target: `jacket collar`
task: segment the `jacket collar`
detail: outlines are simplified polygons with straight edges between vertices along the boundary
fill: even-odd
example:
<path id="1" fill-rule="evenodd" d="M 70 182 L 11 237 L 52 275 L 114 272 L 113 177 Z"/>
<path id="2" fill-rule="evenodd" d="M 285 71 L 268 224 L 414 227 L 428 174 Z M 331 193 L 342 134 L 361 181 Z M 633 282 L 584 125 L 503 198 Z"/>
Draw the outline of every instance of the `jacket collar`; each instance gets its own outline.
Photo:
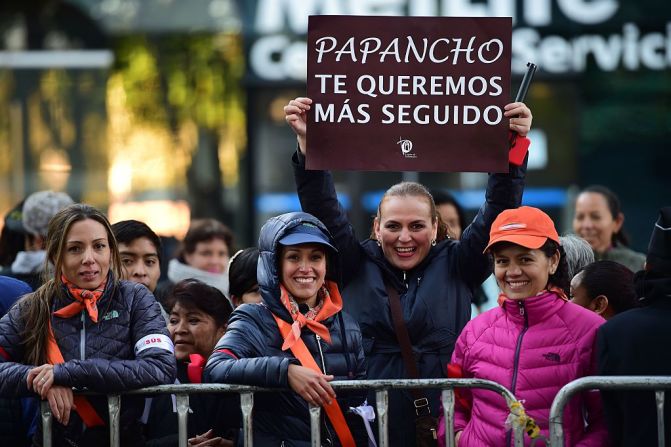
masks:
<path id="1" fill-rule="evenodd" d="M 555 292 L 546 291 L 538 295 L 520 300 L 515 300 L 506 298 L 502 305 L 502 309 L 510 319 L 517 323 L 522 325 L 526 322 L 529 327 L 545 320 L 550 316 L 556 313 L 566 302 L 559 297 Z"/>

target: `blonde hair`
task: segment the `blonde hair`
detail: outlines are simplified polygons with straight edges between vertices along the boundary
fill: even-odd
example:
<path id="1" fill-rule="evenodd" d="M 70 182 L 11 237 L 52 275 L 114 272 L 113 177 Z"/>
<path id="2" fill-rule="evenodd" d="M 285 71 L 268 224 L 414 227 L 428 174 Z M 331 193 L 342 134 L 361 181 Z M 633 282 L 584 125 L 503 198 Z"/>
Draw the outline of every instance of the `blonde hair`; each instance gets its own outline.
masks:
<path id="1" fill-rule="evenodd" d="M 21 299 L 21 314 L 24 321 L 24 331 L 22 335 L 22 341 L 25 351 L 24 358 L 25 364 L 40 365 L 46 363 L 46 354 L 50 318 L 51 306 L 55 297 L 64 298 L 65 294 L 61 278 L 64 252 L 68 233 L 74 223 L 88 219 L 98 222 L 106 229 L 111 258 L 110 266 L 113 281 L 120 277 L 121 265 L 117 243 L 108 220 L 100 211 L 91 206 L 83 204 L 73 204 L 59 211 L 49 222 L 46 239 L 47 265 L 50 261 L 54 267 L 52 273 L 45 267 L 44 274 L 45 283 L 34 292 Z"/>

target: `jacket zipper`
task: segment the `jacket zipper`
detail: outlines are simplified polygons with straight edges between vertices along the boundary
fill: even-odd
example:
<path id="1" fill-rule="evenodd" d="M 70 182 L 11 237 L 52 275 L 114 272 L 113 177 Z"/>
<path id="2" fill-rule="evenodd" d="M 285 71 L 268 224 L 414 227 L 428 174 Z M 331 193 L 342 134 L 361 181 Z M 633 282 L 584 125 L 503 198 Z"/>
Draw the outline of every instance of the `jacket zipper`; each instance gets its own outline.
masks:
<path id="1" fill-rule="evenodd" d="M 525 310 L 524 303 L 521 299 L 517 302 L 518 306 L 519 314 L 524 317 L 524 324 L 523 328 L 518 337 L 515 351 L 513 373 L 511 387 L 511 393 L 515 393 L 516 384 L 517 380 L 519 363 L 519 359 L 521 348 L 522 341 L 525 334 L 528 329 L 528 316 Z M 507 434 L 507 444 L 511 446 L 512 431 L 513 430 L 509 430 Z"/>
<path id="2" fill-rule="evenodd" d="M 324 357 L 321 344 L 321 337 L 316 333 L 315 336 L 321 360 L 322 368 L 322 373 L 326 375 L 327 373 Z M 332 439 L 333 437 L 325 420 L 324 416 L 324 412 L 322 412 L 323 425 L 327 434 L 328 440 L 329 445 L 332 445 Z"/>
<path id="3" fill-rule="evenodd" d="M 85 320 L 85 310 L 82 310 L 81 316 L 82 328 L 80 331 L 80 360 L 85 360 L 85 341 L 86 337 Z"/>

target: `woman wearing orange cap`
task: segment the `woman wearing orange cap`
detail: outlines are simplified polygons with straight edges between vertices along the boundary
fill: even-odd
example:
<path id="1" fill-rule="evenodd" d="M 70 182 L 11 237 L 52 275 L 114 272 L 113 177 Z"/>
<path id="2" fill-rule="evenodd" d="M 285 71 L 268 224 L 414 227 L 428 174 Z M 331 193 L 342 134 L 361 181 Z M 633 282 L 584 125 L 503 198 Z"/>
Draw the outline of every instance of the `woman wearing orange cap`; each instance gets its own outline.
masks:
<path id="1" fill-rule="evenodd" d="M 494 273 L 501 292 L 498 307 L 482 314 L 467 324 L 458 339 L 448 370 L 451 376 L 492 380 L 505 386 L 524 404 L 526 415 L 533 419 L 538 429 L 533 437 L 548 437 L 550 404 L 561 387 L 573 380 L 592 373 L 595 366 L 592 353 L 597 329 L 604 321 L 601 317 L 568 301 L 564 291 L 568 288 L 567 264 L 552 219 L 540 210 L 529 206 L 503 211 L 493 222 L 486 251 L 493 255 Z M 458 445 L 510 445 L 511 431 L 504 427 L 509 412 L 503 399 L 487 390 L 473 389 L 470 396 L 461 395 L 456 404 L 454 428 Z M 605 445 L 607 436 L 603 423 L 599 396 L 591 392 L 572 400 L 567 408 L 564 426 L 568 445 L 595 446 Z M 441 421 L 439 432 L 443 440 L 445 427 Z M 582 417 L 586 409 L 587 426 Z M 525 446 L 532 442 L 526 436 Z"/>

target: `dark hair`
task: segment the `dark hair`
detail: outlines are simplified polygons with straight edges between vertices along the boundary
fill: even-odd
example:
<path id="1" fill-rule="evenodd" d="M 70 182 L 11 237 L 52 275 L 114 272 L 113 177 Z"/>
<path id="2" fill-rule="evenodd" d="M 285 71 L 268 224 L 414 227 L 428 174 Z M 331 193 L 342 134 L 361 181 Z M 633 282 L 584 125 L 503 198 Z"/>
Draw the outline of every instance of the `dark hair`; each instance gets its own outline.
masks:
<path id="1" fill-rule="evenodd" d="M 25 362 L 34 365 L 40 365 L 46 363 L 46 354 L 51 308 L 54 297 L 64 298 L 65 294 L 61 279 L 63 259 L 69 231 L 75 223 L 88 219 L 98 222 L 105 228 L 107 235 L 110 252 L 110 269 L 112 273 L 112 280 L 116 281 L 120 277 L 121 265 L 117 244 L 109 222 L 104 214 L 92 206 L 81 204 L 72 204 L 57 212 L 49 222 L 46 239 L 47 260 L 54 265 L 54 270 L 45 267 L 44 274 L 45 283 L 33 293 L 25 296 L 22 300 L 23 307 L 22 312 L 25 323 L 25 329 L 22 334 L 22 338 L 25 349 Z"/>
<path id="2" fill-rule="evenodd" d="M 0 235 L 0 266 L 10 266 L 13 262 L 19 252 L 24 250 L 25 246 L 25 237 L 24 233 L 12 230 L 9 226 L 5 224 L 2 229 Z"/>
<path id="3" fill-rule="evenodd" d="M 113 224 L 111 228 L 116 238 L 118 243 L 122 243 L 128 245 L 137 239 L 145 237 L 155 246 L 159 260 L 161 259 L 161 242 L 159 237 L 149 226 L 142 222 L 135 220 L 125 220 Z"/>
<path id="4" fill-rule="evenodd" d="M 436 208 L 433 197 L 424 185 L 414 182 L 400 182 L 390 187 L 383 195 L 378 206 L 376 219 L 380 219 L 381 215 L 381 206 L 388 197 L 420 197 L 426 200 L 430 207 L 431 222 L 437 224 L 437 233 L 436 240 L 440 241 L 447 238 L 447 228 Z M 376 239 L 374 226 L 371 231 L 370 239 Z"/>
<path id="5" fill-rule="evenodd" d="M 208 218 L 206 219 L 196 219 L 192 221 L 183 241 L 178 256 L 179 260 L 184 262 L 183 254 L 192 254 L 196 249 L 197 244 L 201 242 L 206 242 L 215 239 L 219 239 L 225 242 L 229 252 L 232 252 L 233 246 L 233 234 L 227 226 L 215 219 Z"/>
<path id="6" fill-rule="evenodd" d="M 431 189 L 430 192 L 433 198 L 436 207 L 443 205 L 452 205 L 455 209 L 457 213 L 459 224 L 461 228 L 462 232 L 466 228 L 467 224 L 466 217 L 465 213 L 462 207 L 453 195 L 449 192 L 445 190 L 441 189 Z"/>
<path id="7" fill-rule="evenodd" d="M 228 266 L 229 282 L 229 294 L 239 298 L 258 284 L 257 277 L 257 266 L 259 255 L 259 250 L 255 247 L 249 247 L 236 253 L 231 259 Z"/>
<path id="8" fill-rule="evenodd" d="M 607 206 L 613 219 L 617 219 L 622 213 L 621 203 L 617 195 L 610 189 L 602 185 L 591 185 L 582 190 L 579 194 L 588 193 L 594 193 L 602 195 L 606 199 Z M 611 240 L 613 246 L 621 245 L 629 247 L 629 239 L 622 226 L 619 231 L 613 234 Z"/>
<path id="9" fill-rule="evenodd" d="M 607 296 L 609 304 L 615 312 L 618 313 L 637 307 L 637 296 L 634 284 L 634 273 L 625 266 L 617 262 L 606 260 L 594 262 L 584 267 L 579 273 L 582 273 L 580 285 L 583 286 L 590 300 L 595 298 L 600 295 Z"/>
<path id="10" fill-rule="evenodd" d="M 564 291 L 567 297 L 570 295 L 570 282 L 568 265 L 563 247 L 556 242 L 548 238 L 545 243 L 539 248 L 549 259 L 558 251 L 560 256 L 557 268 L 554 274 L 550 274 L 548 278 L 548 284 L 553 286 L 558 287 Z M 519 245 L 512 242 L 504 241 L 493 244 L 490 248 L 490 253 L 510 247 Z"/>
<path id="11" fill-rule="evenodd" d="M 169 314 L 177 303 L 188 309 L 197 309 L 211 316 L 220 327 L 225 327 L 233 310 L 230 303 L 220 290 L 195 279 L 187 279 L 177 283 L 172 289 L 166 301 L 167 307 Z"/>

